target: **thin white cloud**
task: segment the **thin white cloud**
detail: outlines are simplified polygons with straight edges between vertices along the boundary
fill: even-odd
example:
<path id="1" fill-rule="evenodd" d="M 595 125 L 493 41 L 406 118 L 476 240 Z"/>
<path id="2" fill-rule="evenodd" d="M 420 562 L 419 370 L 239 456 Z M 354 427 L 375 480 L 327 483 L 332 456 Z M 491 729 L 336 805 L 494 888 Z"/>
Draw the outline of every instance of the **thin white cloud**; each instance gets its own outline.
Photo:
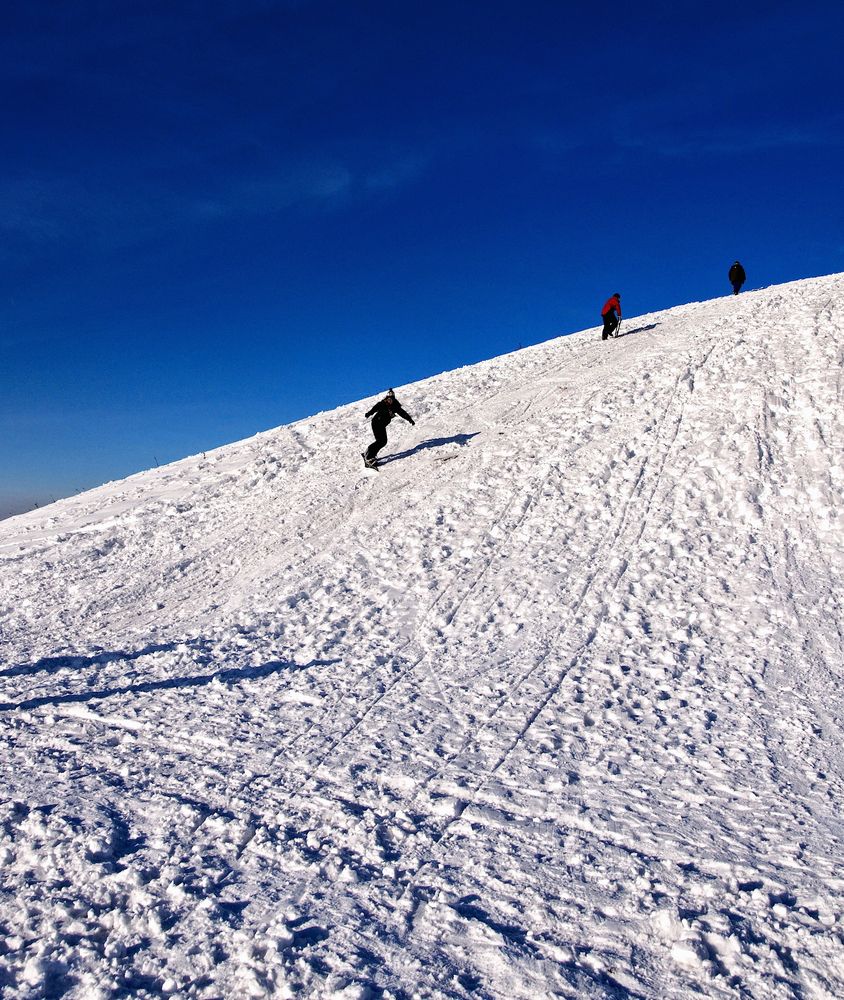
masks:
<path id="1" fill-rule="evenodd" d="M 738 131 L 712 130 L 676 138 L 664 135 L 644 136 L 622 140 L 621 144 L 629 148 L 649 148 L 667 156 L 680 157 L 703 155 L 730 155 L 795 147 L 816 148 L 839 146 L 844 142 L 840 125 L 833 126 L 792 126 L 749 129 Z"/>
<path id="2" fill-rule="evenodd" d="M 121 183 L 113 179 L 49 176 L 21 179 L 0 177 L 0 233 L 33 247 L 81 243 L 94 248 L 116 249 L 138 244 L 191 223 L 213 223 L 233 218 L 282 213 L 295 207 L 332 210 L 385 191 L 393 191 L 416 182 L 429 164 L 425 157 L 404 156 L 375 167 L 363 167 L 355 170 L 338 161 L 326 160 L 283 165 L 274 173 L 239 177 L 188 196 L 147 182 Z M 0 252 L 0 258 L 19 251 L 7 244 Z"/>
<path id="3" fill-rule="evenodd" d="M 423 175 L 429 164 L 429 157 L 411 156 L 370 171 L 364 177 L 363 186 L 368 191 L 374 192 L 396 190 L 407 186 L 415 182 Z"/>
<path id="4" fill-rule="evenodd" d="M 192 211 L 197 217 L 209 219 L 280 212 L 298 205 L 323 205 L 338 201 L 348 194 L 353 182 L 352 173 L 340 164 L 314 164 L 280 170 L 278 174 L 262 177 L 240 178 L 211 198 L 198 200 L 192 204 Z"/>

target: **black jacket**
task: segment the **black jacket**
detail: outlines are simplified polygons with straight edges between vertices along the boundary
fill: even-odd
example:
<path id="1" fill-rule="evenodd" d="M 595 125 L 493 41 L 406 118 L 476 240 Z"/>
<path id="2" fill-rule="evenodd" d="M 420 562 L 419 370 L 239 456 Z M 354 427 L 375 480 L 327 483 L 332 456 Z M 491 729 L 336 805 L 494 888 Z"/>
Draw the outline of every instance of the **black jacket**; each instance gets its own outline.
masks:
<path id="1" fill-rule="evenodd" d="M 728 274 L 729 281 L 732 283 L 738 282 L 743 283 L 746 279 L 746 275 L 743 267 L 739 262 L 735 262 L 730 268 Z"/>
<path id="2" fill-rule="evenodd" d="M 386 397 L 374 405 L 365 415 L 366 419 L 373 415 L 373 421 L 386 426 L 392 420 L 393 416 L 397 415 L 414 425 L 414 420 L 410 416 L 401 406 L 397 399 L 390 400 Z"/>

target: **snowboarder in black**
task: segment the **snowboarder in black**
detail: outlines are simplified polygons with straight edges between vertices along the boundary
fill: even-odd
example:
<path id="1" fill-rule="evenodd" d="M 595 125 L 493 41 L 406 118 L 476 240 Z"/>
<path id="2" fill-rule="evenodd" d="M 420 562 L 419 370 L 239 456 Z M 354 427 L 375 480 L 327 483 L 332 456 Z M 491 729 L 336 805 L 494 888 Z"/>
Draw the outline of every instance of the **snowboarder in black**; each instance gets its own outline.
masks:
<path id="1" fill-rule="evenodd" d="M 746 279 L 745 269 L 737 259 L 731 266 L 728 273 L 729 280 L 732 284 L 734 295 L 738 295 L 740 290 Z"/>
<path id="2" fill-rule="evenodd" d="M 386 427 L 396 414 L 415 426 L 415 421 L 401 406 L 395 396 L 393 389 L 389 389 L 385 397 L 374 405 L 364 416 L 368 419 L 372 417 L 372 429 L 374 436 L 374 440 L 362 455 L 365 465 L 369 468 L 377 468 L 376 458 L 377 454 L 387 443 Z"/>

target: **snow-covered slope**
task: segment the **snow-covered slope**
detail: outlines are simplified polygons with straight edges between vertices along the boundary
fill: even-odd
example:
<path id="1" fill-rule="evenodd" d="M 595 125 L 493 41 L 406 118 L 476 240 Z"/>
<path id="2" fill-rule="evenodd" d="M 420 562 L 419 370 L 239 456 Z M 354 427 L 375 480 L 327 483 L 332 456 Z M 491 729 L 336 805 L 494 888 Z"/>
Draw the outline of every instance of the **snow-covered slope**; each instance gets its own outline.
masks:
<path id="1" fill-rule="evenodd" d="M 394 421 L 382 473 L 365 474 L 358 454 L 370 437 L 360 402 L 0 523 L 0 733 L 4 782 L 0 810 L 0 994 L 9 998 L 326 996 L 351 997 L 839 997 L 844 995 L 844 664 L 842 556 L 844 277 L 838 274 L 626 320 L 622 338 L 603 344 L 594 329 L 399 389 L 417 427 Z"/>

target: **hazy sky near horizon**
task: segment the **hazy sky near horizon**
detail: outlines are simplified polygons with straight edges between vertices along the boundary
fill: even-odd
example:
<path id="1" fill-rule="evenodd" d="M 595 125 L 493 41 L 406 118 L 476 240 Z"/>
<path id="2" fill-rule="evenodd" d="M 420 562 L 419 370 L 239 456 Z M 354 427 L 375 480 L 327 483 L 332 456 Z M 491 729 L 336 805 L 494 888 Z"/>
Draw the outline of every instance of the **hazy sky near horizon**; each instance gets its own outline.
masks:
<path id="1" fill-rule="evenodd" d="M 235 2 L 36 2 L 7 9 L 0 45 L 4 155 L 0 164 L 0 516 L 200 451 L 410 381 L 596 324 L 603 299 L 619 289 L 628 315 L 728 293 L 727 268 L 736 257 L 746 265 L 749 288 L 843 269 L 844 72 L 836 49 L 844 31 L 844 7 L 836 2 L 573 4 L 554 2 L 421 3 L 242 0 Z"/>

